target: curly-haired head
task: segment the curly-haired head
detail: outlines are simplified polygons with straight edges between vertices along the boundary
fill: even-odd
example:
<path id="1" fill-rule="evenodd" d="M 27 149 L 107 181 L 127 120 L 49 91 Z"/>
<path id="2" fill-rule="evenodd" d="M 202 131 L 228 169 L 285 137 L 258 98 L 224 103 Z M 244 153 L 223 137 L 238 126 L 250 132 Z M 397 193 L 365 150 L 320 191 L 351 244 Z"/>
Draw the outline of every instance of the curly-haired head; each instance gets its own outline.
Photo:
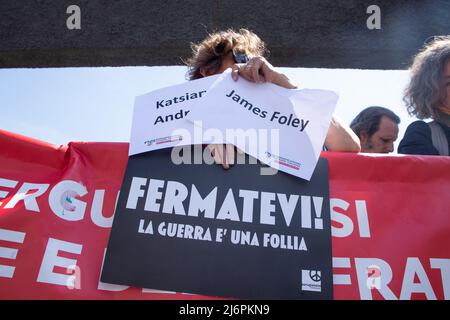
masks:
<path id="1" fill-rule="evenodd" d="M 435 37 L 433 41 L 426 45 L 415 57 L 412 65 L 410 69 L 411 75 L 411 79 L 409 84 L 405 90 L 403 99 L 410 115 L 414 115 L 420 119 L 424 119 L 428 118 L 439 119 L 437 109 L 441 100 L 445 95 L 445 89 L 442 84 L 442 79 L 445 66 L 450 60 L 450 35 L 445 36 Z"/>
<path id="2" fill-rule="evenodd" d="M 203 78 L 202 70 L 208 73 L 214 73 L 220 68 L 223 59 L 228 55 L 235 53 L 243 53 L 250 57 L 255 56 L 263 56 L 266 52 L 265 44 L 256 34 L 249 30 L 241 28 L 237 31 L 230 29 L 209 34 L 202 42 L 191 44 L 192 56 L 186 62 L 188 68 L 187 79 L 192 80 Z"/>

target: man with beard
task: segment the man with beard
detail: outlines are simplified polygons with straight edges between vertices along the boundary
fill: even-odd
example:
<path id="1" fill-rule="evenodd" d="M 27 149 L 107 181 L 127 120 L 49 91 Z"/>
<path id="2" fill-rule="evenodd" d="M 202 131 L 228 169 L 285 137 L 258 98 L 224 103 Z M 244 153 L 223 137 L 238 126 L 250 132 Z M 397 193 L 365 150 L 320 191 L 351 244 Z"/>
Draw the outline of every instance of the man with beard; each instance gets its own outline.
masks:
<path id="1" fill-rule="evenodd" d="M 361 152 L 370 153 L 389 153 L 394 151 L 394 147 L 393 145 L 397 138 L 399 129 L 398 130 L 398 125 L 400 122 L 400 118 L 393 112 L 387 108 L 376 106 L 371 106 L 360 112 L 351 123 L 350 126 L 359 138 L 361 143 Z"/>

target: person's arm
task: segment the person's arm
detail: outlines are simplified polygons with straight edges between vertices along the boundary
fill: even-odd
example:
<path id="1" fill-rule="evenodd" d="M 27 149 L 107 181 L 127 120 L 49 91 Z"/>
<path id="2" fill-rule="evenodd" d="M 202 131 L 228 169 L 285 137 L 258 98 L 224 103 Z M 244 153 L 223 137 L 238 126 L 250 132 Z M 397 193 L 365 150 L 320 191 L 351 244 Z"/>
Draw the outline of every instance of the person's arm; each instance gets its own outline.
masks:
<path id="1" fill-rule="evenodd" d="M 330 151 L 349 152 L 353 152 L 357 153 L 361 151 L 360 141 L 357 135 L 353 131 L 350 127 L 345 124 L 337 117 L 333 115 L 327 135 L 325 141 L 325 147 Z"/>
<path id="2" fill-rule="evenodd" d="M 229 169 L 231 164 L 232 166 L 234 163 L 234 146 L 231 144 L 210 144 L 206 146 L 209 150 L 216 164 L 221 164 L 224 169 Z"/>

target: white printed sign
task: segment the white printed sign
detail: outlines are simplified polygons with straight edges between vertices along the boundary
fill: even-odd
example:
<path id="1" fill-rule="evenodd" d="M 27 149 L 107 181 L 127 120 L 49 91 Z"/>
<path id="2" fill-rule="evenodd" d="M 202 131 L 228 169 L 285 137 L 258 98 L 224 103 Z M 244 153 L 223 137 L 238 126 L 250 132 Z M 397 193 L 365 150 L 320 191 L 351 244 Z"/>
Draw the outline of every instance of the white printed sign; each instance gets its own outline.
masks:
<path id="1" fill-rule="evenodd" d="M 170 147 L 194 144 L 225 143 L 233 144 L 247 153 L 272 167 L 304 179 L 310 180 L 319 157 L 338 98 L 337 94 L 331 91 L 306 89 L 297 90 L 287 89 L 269 83 L 257 84 L 247 81 L 241 77 L 238 81 L 233 81 L 228 70 L 222 74 L 192 81 L 158 90 L 136 97 L 130 141 L 129 155 Z"/>
<path id="2" fill-rule="evenodd" d="M 228 70 L 222 74 L 208 90 L 207 94 L 194 105 L 187 117 L 191 121 L 202 120 L 202 130 L 218 130 L 218 144 L 222 141 L 233 144 L 247 153 L 272 167 L 296 176 L 309 180 L 313 173 L 321 151 L 338 97 L 336 93 L 327 90 L 299 89 L 293 90 L 280 87 L 270 83 L 260 84 L 251 83 L 240 77 L 237 82 L 232 79 Z"/>

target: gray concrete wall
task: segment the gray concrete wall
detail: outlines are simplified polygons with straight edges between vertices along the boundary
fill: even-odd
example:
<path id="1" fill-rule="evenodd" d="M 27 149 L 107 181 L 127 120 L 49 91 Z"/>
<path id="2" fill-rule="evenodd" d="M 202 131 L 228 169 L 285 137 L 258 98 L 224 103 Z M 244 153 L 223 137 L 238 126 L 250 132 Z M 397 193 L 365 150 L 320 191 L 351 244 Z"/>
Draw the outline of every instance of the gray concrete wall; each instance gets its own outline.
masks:
<path id="1" fill-rule="evenodd" d="M 181 59 L 189 56 L 189 42 L 201 40 L 210 31 L 231 27 L 248 27 L 257 33 L 267 44 L 271 52 L 270 61 L 277 66 L 343 68 L 406 69 L 413 55 L 428 37 L 435 35 L 450 34 L 450 0 L 285 0 L 236 1 L 202 0 L 69 0 L 0 0 L 0 68 L 21 67 L 117 66 L 154 65 L 173 65 L 182 64 Z M 66 26 L 67 6 L 75 4 L 81 8 L 81 30 L 68 30 Z M 369 30 L 366 26 L 367 15 L 366 10 L 371 3 L 381 7 L 381 30 Z"/>

